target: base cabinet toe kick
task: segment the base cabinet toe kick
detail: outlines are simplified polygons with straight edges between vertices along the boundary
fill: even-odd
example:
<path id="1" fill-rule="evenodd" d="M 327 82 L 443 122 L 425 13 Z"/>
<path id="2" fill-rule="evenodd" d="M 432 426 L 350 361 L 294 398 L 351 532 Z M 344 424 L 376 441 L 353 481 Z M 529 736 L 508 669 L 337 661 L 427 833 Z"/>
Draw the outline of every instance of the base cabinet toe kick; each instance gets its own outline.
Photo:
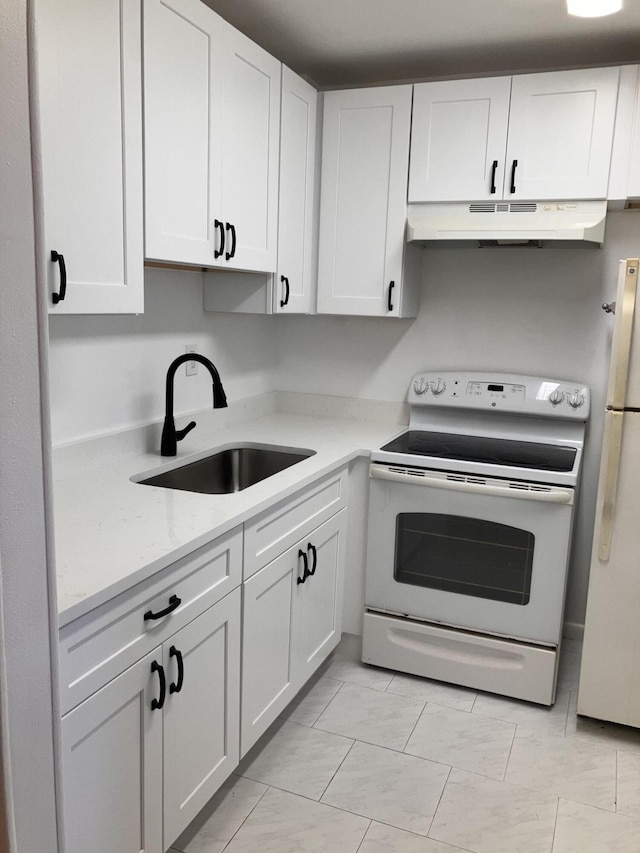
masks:
<path id="1" fill-rule="evenodd" d="M 341 639 L 342 593 L 346 555 L 348 476 L 346 467 L 322 478 L 61 629 L 59 646 L 61 681 L 61 770 L 64 850 L 68 853 L 164 853 L 176 840 Z"/>

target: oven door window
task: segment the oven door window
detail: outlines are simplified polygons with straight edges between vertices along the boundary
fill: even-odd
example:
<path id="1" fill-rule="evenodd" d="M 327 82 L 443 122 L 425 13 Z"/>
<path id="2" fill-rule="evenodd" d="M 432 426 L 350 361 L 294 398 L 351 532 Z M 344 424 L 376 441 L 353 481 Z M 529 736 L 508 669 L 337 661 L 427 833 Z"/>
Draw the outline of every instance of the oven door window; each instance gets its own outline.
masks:
<path id="1" fill-rule="evenodd" d="M 531 586 L 535 536 L 528 531 L 490 521 L 452 515 L 428 513 L 402 513 L 397 516 L 394 576 L 396 582 L 525 606 L 529 603 Z"/>

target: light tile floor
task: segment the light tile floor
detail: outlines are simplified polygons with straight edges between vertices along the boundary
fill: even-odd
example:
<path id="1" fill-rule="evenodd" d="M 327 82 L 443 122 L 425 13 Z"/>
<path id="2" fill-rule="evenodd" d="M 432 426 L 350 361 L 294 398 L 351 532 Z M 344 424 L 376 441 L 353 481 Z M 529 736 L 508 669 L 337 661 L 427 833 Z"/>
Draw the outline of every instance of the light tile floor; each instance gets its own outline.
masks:
<path id="1" fill-rule="evenodd" d="M 557 702 L 552 709 L 361 665 L 354 637 L 345 637 L 336 653 L 246 757 L 230 779 L 172 848 L 173 853 L 440 853 L 640 853 L 640 731 L 575 716 L 580 656 L 579 644 L 566 642 L 561 662 Z"/>

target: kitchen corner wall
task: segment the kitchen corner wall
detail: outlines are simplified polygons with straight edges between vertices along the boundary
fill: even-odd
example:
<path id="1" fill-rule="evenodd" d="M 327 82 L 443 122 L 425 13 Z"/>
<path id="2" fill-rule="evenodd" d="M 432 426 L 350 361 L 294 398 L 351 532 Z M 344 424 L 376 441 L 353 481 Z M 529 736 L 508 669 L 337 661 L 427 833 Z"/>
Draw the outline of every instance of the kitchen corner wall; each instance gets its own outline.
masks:
<path id="1" fill-rule="evenodd" d="M 203 280 L 201 272 L 182 271 L 148 268 L 145 272 L 145 313 L 141 315 L 75 316 L 50 316 L 50 377 L 53 444 L 57 445 L 159 420 L 164 416 L 166 371 L 172 359 L 185 352 L 185 345 L 196 345 L 198 352 L 210 358 L 218 368 L 230 403 L 272 391 L 277 351 L 275 330 L 268 317 L 205 313 L 203 309 Z M 205 368 L 199 364 L 197 376 L 186 377 L 184 366 L 177 371 L 175 382 L 175 413 L 185 413 L 205 408 L 212 405 L 211 379 Z"/>
<path id="2" fill-rule="evenodd" d="M 332 317 L 278 318 L 279 357 L 277 387 L 281 390 L 393 401 L 404 401 L 411 375 L 419 370 L 464 369 L 505 371 L 545 375 L 588 383 L 592 390 L 592 413 L 587 437 L 565 620 L 581 624 L 584 620 L 612 321 L 601 309 L 601 302 L 615 299 L 618 260 L 640 254 L 640 210 L 609 213 L 604 249 L 590 246 L 529 248 L 432 248 L 423 252 L 423 278 L 419 316 L 414 320 Z"/>

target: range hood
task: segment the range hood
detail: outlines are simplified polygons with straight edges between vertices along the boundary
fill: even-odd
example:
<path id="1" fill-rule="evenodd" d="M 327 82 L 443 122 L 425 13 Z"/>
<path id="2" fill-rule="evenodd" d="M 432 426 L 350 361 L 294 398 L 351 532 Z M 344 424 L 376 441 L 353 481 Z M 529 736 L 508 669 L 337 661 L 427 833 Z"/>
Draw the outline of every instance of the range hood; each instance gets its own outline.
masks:
<path id="1" fill-rule="evenodd" d="M 604 237 L 607 201 L 569 201 L 565 202 L 491 202 L 469 203 L 425 203 L 408 205 L 407 242 L 450 241 L 492 241 L 507 245 L 546 241 L 587 241 L 602 244 Z"/>

